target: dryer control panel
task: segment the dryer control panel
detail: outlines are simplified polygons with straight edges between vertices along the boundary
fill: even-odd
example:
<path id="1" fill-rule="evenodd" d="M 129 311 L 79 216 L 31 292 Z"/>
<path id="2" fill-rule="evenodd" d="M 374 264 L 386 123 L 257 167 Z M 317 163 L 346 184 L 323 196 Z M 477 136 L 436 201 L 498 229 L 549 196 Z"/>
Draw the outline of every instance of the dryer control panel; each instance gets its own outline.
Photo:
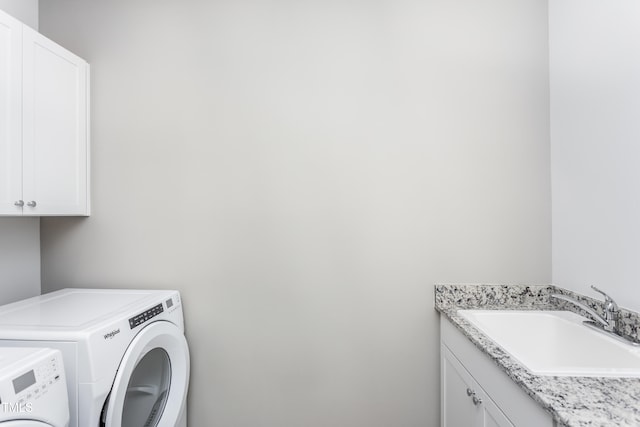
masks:
<path id="1" fill-rule="evenodd" d="M 145 311 L 129 319 L 129 324 L 131 330 L 160 314 L 164 311 L 163 305 L 164 304 L 160 303 Z"/>

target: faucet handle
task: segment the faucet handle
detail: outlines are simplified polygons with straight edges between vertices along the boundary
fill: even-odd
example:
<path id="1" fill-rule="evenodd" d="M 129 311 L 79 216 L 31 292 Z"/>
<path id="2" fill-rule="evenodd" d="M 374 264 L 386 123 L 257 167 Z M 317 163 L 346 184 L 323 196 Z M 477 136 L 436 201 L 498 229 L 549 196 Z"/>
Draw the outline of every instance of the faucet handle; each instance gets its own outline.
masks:
<path id="1" fill-rule="evenodd" d="M 607 309 L 611 311 L 618 311 L 618 306 L 614 300 L 607 294 L 593 285 L 591 285 L 591 288 L 595 291 L 603 295 L 605 299 L 605 304 Z"/>

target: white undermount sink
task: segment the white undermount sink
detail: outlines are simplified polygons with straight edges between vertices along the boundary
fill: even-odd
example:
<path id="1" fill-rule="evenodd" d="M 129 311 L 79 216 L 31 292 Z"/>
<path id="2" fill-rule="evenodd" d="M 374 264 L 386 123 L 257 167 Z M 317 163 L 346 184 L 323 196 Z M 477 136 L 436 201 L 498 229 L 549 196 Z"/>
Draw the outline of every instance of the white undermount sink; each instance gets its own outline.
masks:
<path id="1" fill-rule="evenodd" d="M 640 377 L 640 348 L 619 341 L 582 324 L 584 318 L 568 311 L 524 311 L 502 310 L 459 310 L 458 314 L 468 321 L 490 338 L 532 372 L 539 375 L 572 376 Z"/>

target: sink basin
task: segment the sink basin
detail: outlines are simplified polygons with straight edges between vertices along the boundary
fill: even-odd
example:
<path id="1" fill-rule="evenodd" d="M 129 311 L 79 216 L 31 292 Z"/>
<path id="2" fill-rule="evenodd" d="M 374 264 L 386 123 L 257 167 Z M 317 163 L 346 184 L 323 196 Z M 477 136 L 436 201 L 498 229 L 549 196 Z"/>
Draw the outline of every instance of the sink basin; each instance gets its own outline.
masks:
<path id="1" fill-rule="evenodd" d="M 593 330 L 582 324 L 584 318 L 574 313 L 566 311 L 522 311 L 500 310 L 459 310 L 458 314 L 471 323 L 532 372 L 538 375 L 571 376 L 640 377 L 640 349 L 612 338 L 603 333 Z"/>

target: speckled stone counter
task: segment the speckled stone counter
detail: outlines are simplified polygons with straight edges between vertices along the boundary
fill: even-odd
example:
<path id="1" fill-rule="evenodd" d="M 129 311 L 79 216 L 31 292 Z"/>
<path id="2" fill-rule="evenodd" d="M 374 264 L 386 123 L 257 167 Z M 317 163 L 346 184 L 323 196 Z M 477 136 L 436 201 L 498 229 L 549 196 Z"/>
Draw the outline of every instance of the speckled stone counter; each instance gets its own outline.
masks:
<path id="1" fill-rule="evenodd" d="M 597 301 L 552 285 L 496 285 L 474 284 L 437 284 L 435 288 L 435 308 L 463 333 L 473 344 L 486 354 L 516 383 L 530 396 L 551 414 L 559 426 L 579 427 L 586 426 L 640 426 L 640 378 L 582 377 L 560 377 L 535 375 L 504 351 L 493 341 L 456 313 L 460 309 L 511 309 L 554 310 L 567 309 L 580 313 L 579 310 L 550 297 L 554 293 L 570 294 L 600 312 L 601 308 Z M 621 316 L 625 325 L 625 333 L 637 337 L 640 321 L 638 314 L 624 310 Z"/>

